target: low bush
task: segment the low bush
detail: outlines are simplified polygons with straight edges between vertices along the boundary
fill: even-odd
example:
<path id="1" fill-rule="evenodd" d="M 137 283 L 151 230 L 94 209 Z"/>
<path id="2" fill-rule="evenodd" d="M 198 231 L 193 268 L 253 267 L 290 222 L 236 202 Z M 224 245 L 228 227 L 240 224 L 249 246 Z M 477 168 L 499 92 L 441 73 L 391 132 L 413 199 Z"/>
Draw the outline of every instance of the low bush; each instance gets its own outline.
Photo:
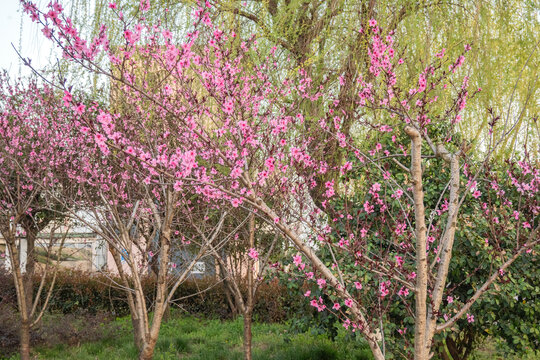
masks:
<path id="1" fill-rule="evenodd" d="M 118 278 L 105 273 L 91 273 L 63 269 L 57 274 L 56 282 L 48 308 L 49 312 L 55 313 L 70 314 L 82 312 L 94 315 L 100 313 L 108 313 L 114 316 L 124 316 L 129 314 L 129 309 L 124 291 L 118 286 L 120 282 Z M 190 314 L 201 314 L 208 318 L 230 319 L 232 315 L 226 300 L 223 286 L 214 279 L 191 279 L 179 286 L 175 294 L 172 306 L 177 307 Z M 254 313 L 254 317 L 257 321 L 266 322 L 281 322 L 286 320 L 289 314 L 294 314 L 299 306 L 305 306 L 303 299 L 289 292 L 276 278 L 259 286 L 257 302 Z M 16 305 L 15 291 L 10 274 L 0 273 L 0 303 Z M 155 278 L 146 275 L 142 280 L 148 304 L 152 304 L 155 291 Z M 36 292 L 41 278 L 37 274 L 34 283 Z M 50 284 L 51 278 L 46 278 L 45 283 L 45 289 Z M 41 294 L 43 302 L 45 294 Z"/>

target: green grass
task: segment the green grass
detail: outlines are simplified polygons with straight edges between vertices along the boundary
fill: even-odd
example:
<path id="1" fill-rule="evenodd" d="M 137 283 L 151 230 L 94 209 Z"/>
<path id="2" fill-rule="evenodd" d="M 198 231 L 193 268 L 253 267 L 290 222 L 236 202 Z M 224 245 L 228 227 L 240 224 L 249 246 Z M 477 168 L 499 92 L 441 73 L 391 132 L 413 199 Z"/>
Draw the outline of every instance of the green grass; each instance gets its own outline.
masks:
<path id="1" fill-rule="evenodd" d="M 491 338 L 487 338 L 474 352 L 471 357 L 471 360 L 536 360 L 540 359 L 540 350 L 530 349 L 524 353 L 519 355 L 515 354 L 508 354 L 500 353 L 497 348 L 497 344 L 499 340 Z"/>
<path id="2" fill-rule="evenodd" d="M 190 317 L 179 317 L 170 320 L 162 325 L 159 339 L 156 346 L 154 359 L 159 360 L 180 359 L 199 360 L 239 360 L 243 358 L 242 348 L 243 326 L 242 318 L 232 321 L 209 320 Z M 286 325 L 272 324 L 253 324 L 253 359 L 264 360 L 363 360 L 372 359 L 368 345 L 361 340 L 350 339 L 343 331 L 334 342 L 322 335 L 308 333 L 296 334 L 289 334 Z M 120 318 L 110 325 L 117 329 L 114 335 L 98 342 L 83 343 L 78 346 L 37 347 L 34 352 L 38 359 L 49 359 L 108 360 L 136 359 L 137 353 L 133 343 L 129 318 Z"/>

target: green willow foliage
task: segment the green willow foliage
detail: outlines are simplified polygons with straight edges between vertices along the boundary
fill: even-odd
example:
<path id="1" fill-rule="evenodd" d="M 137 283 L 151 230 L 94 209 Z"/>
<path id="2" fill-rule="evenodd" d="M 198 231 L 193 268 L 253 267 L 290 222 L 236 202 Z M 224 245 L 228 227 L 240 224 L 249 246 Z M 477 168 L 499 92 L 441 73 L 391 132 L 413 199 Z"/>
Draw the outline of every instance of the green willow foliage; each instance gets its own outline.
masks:
<path id="1" fill-rule="evenodd" d="M 434 52 L 443 47 L 451 53 L 456 49 L 461 52 L 463 44 L 472 44 L 472 49 L 467 58 L 466 65 L 462 71 L 470 75 L 470 84 L 483 89 L 477 98 L 469 103 L 468 115 L 461 125 L 463 133 L 469 134 L 471 140 L 482 141 L 487 135 L 487 124 L 489 119 L 485 110 L 492 107 L 495 113 L 502 115 L 501 126 L 508 115 L 511 122 L 517 122 L 516 129 L 500 151 L 510 153 L 518 144 L 528 141 L 530 151 L 537 151 L 540 147 L 538 140 L 540 136 L 538 123 L 539 107 L 538 97 L 539 85 L 540 52 L 538 41 L 540 37 L 540 7 L 533 1 L 499 0 L 485 1 L 442 2 L 428 7 L 403 21 L 398 29 L 398 37 L 415 57 L 407 63 L 413 66 L 425 63 Z M 411 73 L 417 73 L 419 69 L 411 68 Z"/>
<path id="2" fill-rule="evenodd" d="M 540 148 L 540 132 L 537 120 L 539 107 L 538 98 L 540 54 L 538 47 L 540 16 L 540 8 L 532 1 L 509 0 L 505 1 L 489 0 L 450 1 L 442 0 L 425 1 L 395 0 L 370 1 L 344 0 L 313 1 L 295 0 L 236 1 L 220 0 L 217 4 L 229 26 L 249 32 L 254 32 L 271 44 L 278 44 L 286 57 L 292 57 L 298 65 L 309 69 L 316 84 L 336 82 L 338 76 L 352 77 L 367 76 L 365 39 L 358 31 L 371 18 L 376 18 L 383 28 L 395 31 L 401 48 L 407 50 L 407 62 L 410 74 L 418 74 L 428 62 L 432 61 L 434 54 L 445 48 L 451 57 L 462 51 L 464 44 L 472 44 L 473 50 L 468 56 L 466 66 L 460 71 L 469 75 L 471 85 L 482 88 L 482 92 L 470 102 L 468 115 L 461 124 L 462 132 L 469 135 L 469 141 L 475 141 L 480 147 L 487 137 L 488 109 L 492 108 L 495 114 L 501 115 L 499 131 L 503 131 L 503 124 L 507 117 L 510 124 L 516 122 L 516 129 L 500 151 L 509 153 L 520 143 L 527 141 L 532 152 Z M 411 85 L 418 80 L 411 76 L 408 80 Z M 351 88 L 348 96 L 354 96 L 356 92 Z"/>

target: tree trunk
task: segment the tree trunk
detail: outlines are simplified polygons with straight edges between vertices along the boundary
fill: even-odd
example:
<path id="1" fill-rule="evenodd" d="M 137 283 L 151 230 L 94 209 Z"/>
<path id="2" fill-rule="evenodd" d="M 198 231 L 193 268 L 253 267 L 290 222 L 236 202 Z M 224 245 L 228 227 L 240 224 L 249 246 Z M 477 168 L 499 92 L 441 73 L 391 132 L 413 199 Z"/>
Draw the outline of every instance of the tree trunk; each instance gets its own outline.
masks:
<path id="1" fill-rule="evenodd" d="M 236 318 L 238 314 L 238 307 L 235 301 L 237 300 L 233 301 L 234 291 L 231 287 L 230 281 L 228 278 L 227 272 L 223 264 L 223 263 L 227 262 L 226 261 L 224 253 L 222 253 L 221 262 L 217 258 L 218 254 L 216 252 L 215 256 L 219 266 L 219 276 L 222 281 L 222 287 L 224 291 L 225 296 L 230 309 L 231 310 L 232 318 Z"/>
<path id="2" fill-rule="evenodd" d="M 231 295 L 233 292 L 230 288 L 230 286 L 225 282 L 228 280 L 223 279 L 223 283 L 222 284 L 227 302 L 231 311 L 232 318 L 234 319 L 237 317 L 238 313 L 238 308 L 236 304 Z"/>
<path id="3" fill-rule="evenodd" d="M 17 297 L 18 306 L 21 319 L 20 336 L 20 352 L 21 360 L 30 360 L 30 319 L 27 317 L 30 311 L 27 306 L 23 275 L 21 271 L 20 255 L 15 242 L 15 235 L 12 233 L 7 236 L 4 236 L 6 240 L 6 245 L 9 252 L 11 264 L 11 271 L 13 276 Z"/>
<path id="4" fill-rule="evenodd" d="M 145 341 L 144 345 L 141 352 L 140 353 L 138 359 L 141 360 L 149 360 L 153 359 L 153 358 L 155 347 L 157 341 L 157 337 L 153 337 L 155 338 L 150 338 Z"/>
<path id="5" fill-rule="evenodd" d="M 137 299 L 129 289 L 132 289 L 127 275 L 124 271 L 122 262 L 121 257 L 114 247 L 109 248 L 116 266 L 123 285 L 126 290 L 127 301 L 129 306 L 130 312 L 133 331 L 134 344 L 139 352 L 141 352 L 143 348 L 144 344 L 144 322 L 139 312 L 139 307 L 137 303 Z"/>
<path id="6" fill-rule="evenodd" d="M 369 345 L 375 360 L 385 360 L 385 358 L 382 352 L 380 347 L 376 341 L 369 341 L 368 339 L 368 343 Z"/>
<path id="7" fill-rule="evenodd" d="M 243 340 L 244 358 L 246 360 L 252 360 L 252 312 L 250 308 L 244 315 L 244 336 Z"/>
<path id="8" fill-rule="evenodd" d="M 132 314 L 131 319 L 132 323 L 134 339 L 134 343 L 139 352 L 142 351 L 144 344 L 144 334 L 141 329 L 142 329 L 142 325 L 141 324 L 142 320 Z"/>
<path id="9" fill-rule="evenodd" d="M 30 322 L 27 320 L 23 320 L 22 322 L 21 320 L 20 333 L 20 359 L 23 360 L 30 360 Z"/>
<path id="10" fill-rule="evenodd" d="M 35 259 L 35 242 L 37 237 L 38 229 L 31 225 L 23 227 L 26 233 L 27 252 L 26 257 L 26 270 L 23 278 L 25 293 L 26 308 L 28 313 L 28 317 L 32 316 L 31 312 L 33 307 L 34 295 L 33 287 L 34 287 Z"/>
<path id="11" fill-rule="evenodd" d="M 21 360 L 30 360 L 30 325 L 32 314 L 31 314 L 33 306 L 33 295 L 35 263 L 35 255 L 34 253 L 35 241 L 37 233 L 31 228 L 27 228 L 26 230 L 27 251 L 26 258 L 26 271 L 22 278 L 24 290 L 24 299 L 21 300 L 26 302 L 25 310 L 26 312 L 25 320 L 21 321 L 20 338 L 20 344 Z"/>
<path id="12" fill-rule="evenodd" d="M 415 300 L 415 313 L 416 317 L 415 324 L 414 355 L 414 360 L 428 360 L 429 354 L 430 344 L 426 344 L 427 308 L 427 291 L 428 275 L 427 277 L 426 233 L 427 229 L 425 221 L 424 197 L 422 179 L 422 161 L 421 157 L 422 139 L 420 133 L 412 127 L 408 126 L 404 130 L 411 139 L 411 171 L 413 187 L 414 211 L 415 215 L 416 265 L 417 275 L 416 279 Z"/>
<path id="13" fill-rule="evenodd" d="M 330 286 L 334 287 L 340 297 L 345 299 L 352 298 L 345 287 L 341 286 L 337 278 L 332 272 L 321 260 L 315 253 L 313 249 L 304 242 L 296 232 L 288 225 L 278 221 L 276 226 L 296 247 L 300 251 L 309 259 L 313 267 L 319 271 L 326 279 Z M 365 336 L 368 341 L 371 350 L 376 360 L 384 360 L 384 356 L 376 340 L 376 337 L 369 324 L 361 308 L 360 309 L 354 301 L 350 309 L 355 320 L 360 326 L 361 333 Z M 259 210 L 268 216 L 272 219 L 279 219 L 276 213 L 260 198 L 254 198 L 253 200 Z"/>
<path id="14" fill-rule="evenodd" d="M 249 258 L 248 261 L 247 286 L 247 302 L 244 308 L 244 345 L 243 343 L 244 351 L 244 360 L 252 360 L 252 332 L 251 328 L 252 322 L 252 315 L 254 304 L 254 281 L 253 276 L 254 266 L 254 259 Z M 251 213 L 249 224 L 249 247 L 254 249 L 255 243 L 255 222 L 254 215 Z"/>
<path id="15" fill-rule="evenodd" d="M 146 328 L 149 330 L 145 337 L 145 343 L 139 355 L 139 360 L 148 360 L 153 358 L 155 348 L 164 314 L 168 307 L 167 290 L 168 267 L 170 257 L 171 231 L 171 227 L 173 210 L 171 207 L 174 202 L 172 194 L 167 192 L 168 204 L 166 217 L 160 229 L 160 234 L 159 265 L 157 275 L 156 292 L 156 296 L 154 309 L 154 313 L 151 326 Z M 134 267 L 132 271 L 137 272 Z M 142 295 L 142 286 L 140 289 Z M 136 283 L 140 286 L 140 282 Z M 148 314 L 144 314 L 146 318 Z M 135 277 L 137 277 L 136 272 Z"/>

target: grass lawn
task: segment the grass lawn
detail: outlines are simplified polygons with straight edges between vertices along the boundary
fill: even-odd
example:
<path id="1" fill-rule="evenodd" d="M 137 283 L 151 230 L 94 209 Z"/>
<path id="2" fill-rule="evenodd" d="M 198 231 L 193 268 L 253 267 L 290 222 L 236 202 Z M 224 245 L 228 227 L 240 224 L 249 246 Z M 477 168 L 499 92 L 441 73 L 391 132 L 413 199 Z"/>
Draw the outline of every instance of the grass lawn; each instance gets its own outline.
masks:
<path id="1" fill-rule="evenodd" d="M 162 326 L 155 353 L 154 359 L 159 360 L 180 359 L 199 360 L 234 360 L 243 358 L 242 347 L 243 323 L 241 318 L 233 321 L 225 321 L 195 318 L 190 316 L 181 316 L 177 314 Z M 253 328 L 253 358 L 262 360 L 372 360 L 371 352 L 365 341 L 355 338 L 352 333 L 340 328 L 336 341 L 333 342 L 325 336 L 309 332 L 298 334 L 288 333 L 289 326 L 281 324 L 264 324 L 254 323 Z M 101 340 L 93 342 L 86 340 L 77 345 L 36 346 L 33 350 L 33 354 L 36 359 L 118 360 L 137 359 L 137 351 L 133 344 L 130 319 L 126 317 L 107 323 L 99 323 L 98 327 L 94 324 L 93 333 L 98 333 Z M 495 340 L 489 339 L 479 346 L 471 358 L 475 360 L 533 360 L 540 359 L 540 352 L 531 351 L 526 354 L 510 356 L 497 353 Z M 72 318 L 71 323 L 78 329 L 87 329 L 84 322 L 74 321 Z M 62 318 L 52 317 L 47 321 L 55 322 L 62 321 Z M 8 360 L 17 360 L 19 356 L 15 355 Z M 70 343 L 77 342 L 77 338 Z"/>
<path id="2" fill-rule="evenodd" d="M 242 359 L 242 344 L 243 324 L 242 319 L 231 321 L 208 320 L 191 317 L 179 317 L 170 320 L 162 326 L 154 358 L 155 360 L 176 359 L 227 360 Z M 254 359 L 298 360 L 334 360 L 372 359 L 369 348 L 365 342 L 347 337 L 344 331 L 339 334 L 337 340 L 333 342 L 324 336 L 307 333 L 293 335 L 288 333 L 286 325 L 272 324 L 253 324 L 253 351 Z M 121 318 L 110 324 L 103 325 L 103 330 L 107 334 L 102 341 L 83 343 L 77 346 L 60 345 L 53 347 L 37 347 L 34 352 L 38 359 L 75 359 L 79 360 L 112 359 L 118 360 L 127 359 L 136 359 L 137 353 L 133 343 L 129 318 Z"/>

